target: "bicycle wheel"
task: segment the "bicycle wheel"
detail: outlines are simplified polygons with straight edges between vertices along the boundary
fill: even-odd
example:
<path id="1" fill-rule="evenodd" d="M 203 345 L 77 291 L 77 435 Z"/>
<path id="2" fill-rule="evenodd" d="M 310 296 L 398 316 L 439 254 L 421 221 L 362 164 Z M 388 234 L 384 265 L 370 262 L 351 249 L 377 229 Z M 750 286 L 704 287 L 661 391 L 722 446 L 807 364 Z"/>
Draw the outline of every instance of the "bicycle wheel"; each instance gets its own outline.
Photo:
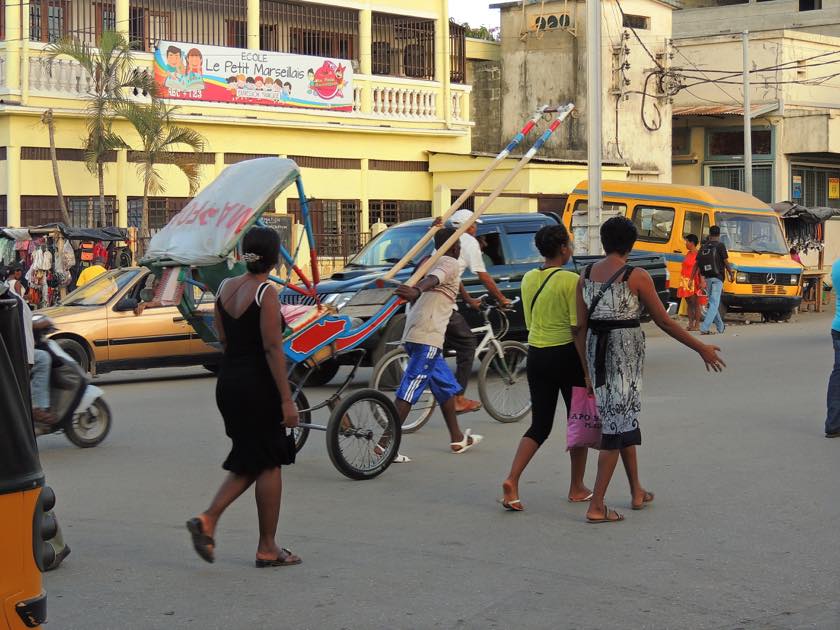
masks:
<path id="1" fill-rule="evenodd" d="M 365 480 L 375 478 L 387 469 L 398 452 L 401 436 L 396 409 L 390 399 L 383 393 L 370 389 L 363 389 L 355 392 L 346 398 L 333 410 L 327 428 L 327 450 L 332 463 L 344 475 L 355 480 Z"/>
<path id="2" fill-rule="evenodd" d="M 371 382 L 372 388 L 393 398 L 404 375 L 408 360 L 408 355 L 403 349 L 396 349 L 386 354 L 376 365 Z M 436 402 L 429 389 L 426 389 L 417 402 L 412 408 L 402 426 L 402 433 L 412 433 L 420 429 L 430 418 L 436 406 Z"/>
<path id="3" fill-rule="evenodd" d="M 496 348 L 492 345 L 482 360 L 479 370 L 479 393 L 482 404 L 489 414 L 498 421 L 504 423 L 517 422 L 527 415 L 531 408 L 531 403 L 526 371 L 528 347 L 517 341 L 501 341 L 502 355 L 498 354 Z"/>
<path id="4" fill-rule="evenodd" d="M 311 415 L 309 411 L 309 402 L 302 390 L 295 392 L 294 388 L 296 386 L 293 382 L 293 397 L 298 408 L 299 412 L 299 419 L 300 423 L 311 424 Z M 291 429 L 291 432 L 294 438 L 296 453 L 300 452 L 308 438 L 310 429 L 306 427 L 298 427 Z"/>

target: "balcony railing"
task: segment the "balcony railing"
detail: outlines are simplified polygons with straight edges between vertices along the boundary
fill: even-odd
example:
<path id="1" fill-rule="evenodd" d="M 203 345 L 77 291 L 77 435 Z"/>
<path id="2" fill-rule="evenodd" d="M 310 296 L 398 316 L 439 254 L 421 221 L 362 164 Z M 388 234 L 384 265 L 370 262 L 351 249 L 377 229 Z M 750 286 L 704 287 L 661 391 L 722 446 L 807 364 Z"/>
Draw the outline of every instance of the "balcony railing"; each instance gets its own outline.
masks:
<path id="1" fill-rule="evenodd" d="M 134 49 L 151 53 L 159 39 L 236 48 L 248 48 L 248 3 L 244 0 L 129 0 L 126 31 Z M 357 67 L 361 56 L 360 11 L 353 9 L 289 0 L 260 0 L 259 5 L 259 48 L 263 50 L 348 59 Z M 434 81 L 436 75 L 436 20 L 378 12 L 373 12 L 370 37 L 371 72 L 375 75 Z M 118 28 L 115 0 L 30 0 L 28 15 L 20 15 L 21 25 L 28 21 L 30 41 L 45 43 L 54 42 L 65 36 L 76 37 L 94 47 L 103 31 Z M 465 82 L 465 35 L 463 27 L 452 22 L 449 26 L 449 49 L 452 83 Z M 13 0 L 0 0 L 0 39 L 5 39 L 5 6 Z"/>
<path id="2" fill-rule="evenodd" d="M 350 113 L 328 112 L 318 112 L 314 115 L 360 118 L 376 118 L 412 122 L 433 122 L 443 120 L 445 112 L 440 110 L 443 86 L 433 82 L 377 76 L 355 75 L 353 109 Z M 28 61 L 28 75 L 29 89 L 32 95 L 45 97 L 82 99 L 89 95 L 92 81 L 77 62 L 67 59 L 58 59 L 50 63 L 46 57 L 34 50 Z M 453 85 L 450 90 L 450 120 L 455 123 L 469 123 L 469 86 Z M 140 55 L 137 72 L 152 72 L 152 62 L 147 55 Z M 5 86 L 5 58 L 0 54 L 0 86 Z M 227 104 L 228 106 L 246 110 L 253 106 Z M 285 113 L 298 113 L 298 110 L 283 108 Z M 190 106 L 216 105 L 202 102 Z M 147 95 L 135 94 L 135 98 L 142 99 Z M 308 110 L 299 110 L 299 113 L 313 113 Z"/>

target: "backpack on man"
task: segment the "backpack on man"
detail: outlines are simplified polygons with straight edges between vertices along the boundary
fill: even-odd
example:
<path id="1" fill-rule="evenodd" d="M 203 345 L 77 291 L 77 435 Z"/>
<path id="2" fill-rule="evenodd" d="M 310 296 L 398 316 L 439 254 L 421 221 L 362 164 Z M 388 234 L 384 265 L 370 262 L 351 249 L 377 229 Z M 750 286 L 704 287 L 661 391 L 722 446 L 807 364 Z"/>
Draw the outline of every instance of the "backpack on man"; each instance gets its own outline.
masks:
<path id="1" fill-rule="evenodd" d="M 701 246 L 697 256 L 697 266 L 702 276 L 707 277 L 723 277 L 723 271 L 721 268 L 721 258 L 718 247 L 721 243 L 718 241 L 708 241 Z"/>

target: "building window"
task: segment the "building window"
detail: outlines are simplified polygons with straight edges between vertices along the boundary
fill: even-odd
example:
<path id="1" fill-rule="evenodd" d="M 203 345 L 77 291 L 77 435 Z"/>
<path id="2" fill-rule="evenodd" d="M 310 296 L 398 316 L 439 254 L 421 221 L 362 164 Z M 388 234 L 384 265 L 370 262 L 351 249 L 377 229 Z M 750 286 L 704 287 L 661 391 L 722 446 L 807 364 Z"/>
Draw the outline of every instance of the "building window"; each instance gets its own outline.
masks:
<path id="1" fill-rule="evenodd" d="M 650 24 L 651 20 L 650 17 L 638 15 L 627 14 L 623 14 L 623 26 L 626 28 L 648 30 L 650 30 Z"/>
<path id="2" fill-rule="evenodd" d="M 431 217 L 432 211 L 432 204 L 428 201 L 380 200 L 374 201 L 372 199 L 369 203 L 369 228 L 378 223 L 383 223 L 390 226 L 410 220 Z"/>
<path id="3" fill-rule="evenodd" d="M 231 20 L 227 22 L 227 46 L 237 48 L 247 48 L 247 22 L 243 21 L 235 21 Z"/>
<path id="4" fill-rule="evenodd" d="M 70 3 L 64 0 L 57 1 L 53 0 L 36 0 L 30 4 L 30 40 L 51 43 L 57 41 L 69 32 Z"/>
<path id="5" fill-rule="evenodd" d="M 374 13 L 372 28 L 372 65 L 374 74 L 405 77 L 428 80 L 433 80 L 435 75 L 434 55 L 435 57 L 435 20 L 380 13 Z"/>
<path id="6" fill-rule="evenodd" d="M 153 234 L 160 230 L 189 202 L 191 198 L 181 197 L 155 198 L 151 196 L 148 200 L 149 210 L 149 230 Z M 143 201 L 142 197 L 130 197 L 127 204 L 128 226 L 140 228 L 142 219 L 142 207 Z"/>
<path id="7" fill-rule="evenodd" d="M 822 10 L 822 0 L 799 0 L 799 11 L 805 11 Z"/>
<path id="8" fill-rule="evenodd" d="M 709 157 L 724 157 L 743 156 L 744 148 L 744 135 L 741 129 L 709 131 L 708 135 L 708 148 L 707 152 Z M 772 129 L 754 128 L 751 135 L 752 139 L 752 152 L 754 156 L 771 156 L 773 151 L 772 140 Z"/>
<path id="9" fill-rule="evenodd" d="M 638 205 L 634 208 L 632 219 L 638 231 L 638 240 L 642 241 L 666 243 L 670 240 L 674 222 L 675 212 L 674 208 L 668 208 Z"/>
<path id="10" fill-rule="evenodd" d="M 135 49 L 151 51 L 155 49 L 158 40 L 165 39 L 206 45 L 229 46 L 229 22 L 236 21 L 247 23 L 247 0 L 219 0 L 196 2 L 186 2 L 182 0 L 129 0 L 129 33 Z"/>
<path id="11" fill-rule="evenodd" d="M 744 191 L 745 186 L 744 179 L 744 165 L 733 165 L 731 166 L 709 166 L 709 185 Z M 753 196 L 767 203 L 771 203 L 773 199 L 773 187 L 772 164 L 753 165 Z"/>
<path id="12" fill-rule="evenodd" d="M 466 84 L 466 29 L 454 22 L 450 21 L 449 27 L 450 31 L 450 79 L 451 83 Z"/>
<path id="13" fill-rule="evenodd" d="M 156 48 L 158 41 L 177 38 L 172 35 L 171 27 L 172 21 L 172 13 L 163 11 L 154 11 L 141 7 L 134 7 L 129 10 L 129 38 L 134 50 L 152 51 Z"/>
<path id="14" fill-rule="evenodd" d="M 801 166 L 794 166 L 791 171 L 792 179 L 791 194 L 787 197 L 801 205 L 808 207 L 820 206 L 840 208 L 840 169 L 821 168 Z"/>
<path id="15" fill-rule="evenodd" d="M 352 60 L 355 56 L 354 45 L 354 36 L 350 34 L 334 33 L 324 31 L 308 29 L 290 29 L 290 52 L 296 54 Z"/>
<path id="16" fill-rule="evenodd" d="M 309 201 L 309 209 L 316 241 L 319 247 L 319 253 L 327 257 L 348 258 L 360 250 L 363 242 L 363 235 L 360 230 L 361 217 L 360 200 L 336 200 L 314 199 Z M 287 212 L 294 216 L 296 222 L 301 223 L 302 219 L 299 199 L 289 199 L 287 203 Z"/>
<path id="17" fill-rule="evenodd" d="M 111 226 L 116 225 L 117 208 L 116 199 L 112 197 L 105 197 L 105 225 L 100 221 L 99 202 L 99 197 L 67 197 L 66 199 L 72 227 L 89 228 Z M 34 226 L 61 221 L 58 198 L 54 196 L 24 196 L 20 199 L 21 225 L 28 226 Z"/>
<path id="18" fill-rule="evenodd" d="M 115 6 L 112 4 L 96 4 L 96 20 L 97 38 L 105 31 L 111 31 L 116 30 L 116 15 Z"/>
<path id="19" fill-rule="evenodd" d="M 265 50 L 352 60 L 358 60 L 359 14 L 357 10 L 346 9 L 324 5 L 297 4 L 280 0 L 263 0 L 260 3 L 261 47 Z"/>
<path id="20" fill-rule="evenodd" d="M 691 154 L 691 128 L 687 127 L 675 127 L 672 131 L 672 156 L 686 156 Z"/>

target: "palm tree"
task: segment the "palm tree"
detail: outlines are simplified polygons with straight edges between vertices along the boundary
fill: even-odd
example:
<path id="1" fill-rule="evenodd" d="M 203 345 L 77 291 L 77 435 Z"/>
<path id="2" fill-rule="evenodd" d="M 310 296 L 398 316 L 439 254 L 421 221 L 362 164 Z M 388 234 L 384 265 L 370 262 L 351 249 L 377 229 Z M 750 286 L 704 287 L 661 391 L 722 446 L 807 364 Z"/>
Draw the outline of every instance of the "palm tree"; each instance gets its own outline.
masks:
<path id="1" fill-rule="evenodd" d="M 104 31 L 101 36 L 97 49 L 77 37 L 65 37 L 47 47 L 47 55 L 50 62 L 61 56 L 69 57 L 79 64 L 90 78 L 86 116 L 87 136 L 84 141 L 84 157 L 86 166 L 90 172 L 98 178 L 100 219 L 102 226 L 106 225 L 104 174 L 107 155 L 114 150 L 129 148 L 120 136 L 113 131 L 112 124 L 115 113 L 129 102 L 127 93 L 156 94 L 154 81 L 148 72 L 140 72 L 136 68 L 129 43 L 121 33 L 114 31 Z"/>
<path id="2" fill-rule="evenodd" d="M 133 127 L 139 136 L 141 148 L 134 152 L 138 173 L 143 181 L 143 195 L 141 227 L 140 231 L 141 237 L 149 237 L 149 216 L 148 199 L 150 194 L 157 195 L 166 192 L 164 179 L 157 167 L 161 164 L 173 164 L 186 176 L 189 186 L 190 196 L 195 194 L 200 184 L 200 167 L 198 156 L 204 149 L 206 142 L 204 137 L 198 132 L 190 128 L 173 124 L 172 115 L 178 108 L 168 105 L 154 98 L 150 104 L 128 104 L 118 111 Z M 176 151 L 180 147 L 190 148 L 193 153 Z"/>
<path id="3" fill-rule="evenodd" d="M 67 208 L 61 185 L 55 143 L 55 128 L 53 110 L 48 108 L 42 115 L 41 122 L 47 127 L 49 137 L 50 153 L 52 164 L 53 174 L 62 220 L 67 225 L 71 224 L 70 217 Z"/>

